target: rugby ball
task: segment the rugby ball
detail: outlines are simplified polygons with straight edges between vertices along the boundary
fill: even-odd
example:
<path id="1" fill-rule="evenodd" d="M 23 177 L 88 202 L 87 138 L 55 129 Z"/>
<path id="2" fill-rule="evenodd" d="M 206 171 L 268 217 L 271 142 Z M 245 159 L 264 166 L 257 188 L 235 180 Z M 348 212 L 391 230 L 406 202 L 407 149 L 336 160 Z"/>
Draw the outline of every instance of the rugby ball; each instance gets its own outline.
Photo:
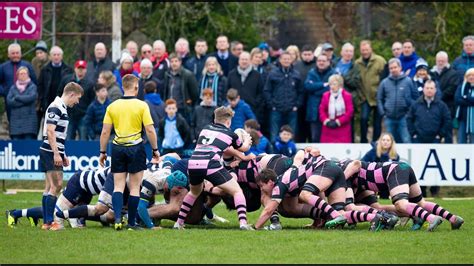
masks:
<path id="1" fill-rule="evenodd" d="M 236 133 L 242 141 L 243 141 L 248 134 L 245 130 L 241 128 L 238 128 L 234 130 L 234 133 Z"/>

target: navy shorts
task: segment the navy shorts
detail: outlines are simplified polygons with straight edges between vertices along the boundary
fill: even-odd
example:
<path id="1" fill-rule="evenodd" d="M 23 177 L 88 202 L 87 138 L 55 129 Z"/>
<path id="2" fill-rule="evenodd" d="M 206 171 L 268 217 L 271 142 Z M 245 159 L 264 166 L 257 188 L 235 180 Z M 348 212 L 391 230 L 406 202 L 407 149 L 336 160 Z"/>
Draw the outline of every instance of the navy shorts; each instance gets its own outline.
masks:
<path id="1" fill-rule="evenodd" d="M 147 169 L 146 164 L 146 156 L 144 144 L 142 143 L 136 145 L 130 146 L 121 146 L 113 144 L 112 147 L 111 172 L 114 173 L 136 173 Z"/>
<path id="2" fill-rule="evenodd" d="M 56 171 L 63 171 L 63 166 L 55 166 L 54 163 L 54 153 L 50 152 L 40 149 L 40 158 L 39 169 L 41 172 Z M 60 154 L 61 157 L 64 161 L 64 154 Z"/>
<path id="3" fill-rule="evenodd" d="M 328 178 L 332 180 L 332 184 L 329 187 L 325 192 L 325 195 L 328 196 L 333 192 L 338 189 L 341 188 L 346 188 L 346 182 L 344 173 L 342 169 L 333 161 L 326 161 L 313 172 L 313 175 L 317 175 Z"/>
<path id="4" fill-rule="evenodd" d="M 81 172 L 77 172 L 72 176 L 71 177 L 66 186 L 63 192 L 63 196 L 70 202 L 75 205 L 82 204 L 88 204 L 90 203 L 92 199 L 92 195 L 83 190 L 79 183 L 80 181 L 80 176 Z"/>
<path id="5" fill-rule="evenodd" d="M 227 182 L 232 179 L 231 174 L 221 165 L 220 161 L 214 160 L 198 159 L 190 158 L 188 162 L 188 167 L 189 181 L 191 185 L 198 185 L 202 183 L 205 179 L 212 183 L 214 186 L 218 186 Z"/>

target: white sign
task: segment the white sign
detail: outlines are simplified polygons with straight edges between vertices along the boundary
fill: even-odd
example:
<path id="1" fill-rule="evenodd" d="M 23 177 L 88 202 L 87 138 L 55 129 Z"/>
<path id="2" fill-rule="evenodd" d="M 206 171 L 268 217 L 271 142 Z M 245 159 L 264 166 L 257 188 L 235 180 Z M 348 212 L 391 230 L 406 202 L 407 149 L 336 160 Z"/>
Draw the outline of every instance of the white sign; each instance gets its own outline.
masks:
<path id="1" fill-rule="evenodd" d="M 397 144 L 396 148 L 401 160 L 411 165 L 416 175 L 420 185 L 431 186 L 437 185 L 440 186 L 474 186 L 474 145 L 470 144 Z M 353 159 L 360 159 L 373 147 L 369 144 L 331 144 L 309 143 L 298 143 L 297 148 L 303 148 L 307 146 L 317 147 L 326 158 L 336 160 L 344 159 L 348 158 Z"/>

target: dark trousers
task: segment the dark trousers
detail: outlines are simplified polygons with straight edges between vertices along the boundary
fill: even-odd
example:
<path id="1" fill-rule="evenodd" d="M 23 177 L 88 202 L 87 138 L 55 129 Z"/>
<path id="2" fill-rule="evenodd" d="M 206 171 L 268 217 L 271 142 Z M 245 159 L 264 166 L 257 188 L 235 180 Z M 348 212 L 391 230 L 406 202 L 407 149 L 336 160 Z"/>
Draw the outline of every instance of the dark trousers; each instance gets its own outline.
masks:
<path id="1" fill-rule="evenodd" d="M 368 124 L 371 111 L 373 114 L 373 134 L 372 141 L 377 141 L 381 133 L 381 117 L 378 112 L 377 107 L 378 106 L 370 106 L 367 101 L 366 101 L 362 103 L 361 110 L 360 120 L 361 138 L 361 143 L 368 143 L 367 135 L 368 129 Z"/>

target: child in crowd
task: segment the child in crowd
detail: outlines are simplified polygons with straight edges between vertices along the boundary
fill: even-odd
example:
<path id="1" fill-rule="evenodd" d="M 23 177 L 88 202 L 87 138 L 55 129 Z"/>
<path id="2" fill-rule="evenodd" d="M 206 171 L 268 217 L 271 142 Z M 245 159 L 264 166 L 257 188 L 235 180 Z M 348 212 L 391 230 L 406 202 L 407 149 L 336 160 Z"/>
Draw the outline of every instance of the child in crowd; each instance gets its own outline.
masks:
<path id="1" fill-rule="evenodd" d="M 248 152 L 246 152 L 246 156 L 250 153 L 257 155 L 264 153 L 268 154 L 272 154 L 273 152 L 273 147 L 271 143 L 268 138 L 263 135 L 260 130 L 260 125 L 257 120 L 253 119 L 250 119 L 245 121 L 244 126 L 245 131 L 247 131 L 252 137 L 252 145 Z M 253 131 L 258 137 L 258 142 L 253 136 L 251 132 Z"/>
<path id="2" fill-rule="evenodd" d="M 86 126 L 87 130 L 87 140 L 99 140 L 102 130 L 103 125 L 103 121 L 107 108 L 112 101 L 108 98 L 108 90 L 105 85 L 97 84 L 95 87 L 96 98 L 88 107 L 85 114 L 84 118 L 84 122 Z"/>
<path id="3" fill-rule="evenodd" d="M 203 127 L 213 122 L 214 110 L 217 108 L 215 104 L 213 91 L 210 87 L 203 90 L 202 95 L 202 100 L 199 106 L 196 106 L 193 116 L 191 120 L 191 126 L 193 130 L 193 142 L 195 142 L 201 131 Z"/>
<path id="4" fill-rule="evenodd" d="M 245 101 L 240 99 L 240 95 L 236 89 L 230 88 L 227 93 L 227 98 L 229 105 L 232 109 L 234 111 L 234 115 L 232 119 L 231 126 L 231 130 L 233 131 L 238 128 L 244 128 L 244 122 L 249 119 L 257 119 L 251 108 Z"/>
<path id="5" fill-rule="evenodd" d="M 183 151 L 185 147 L 189 142 L 190 138 L 190 128 L 186 120 L 176 111 L 178 110 L 176 101 L 173 99 L 169 99 L 165 101 L 166 106 L 165 110 L 166 114 L 165 118 L 160 121 L 158 131 L 158 143 L 161 154 L 165 154 L 175 152 L 182 156 L 183 156 Z"/>
<path id="6" fill-rule="evenodd" d="M 274 151 L 276 154 L 280 154 L 284 155 L 288 157 L 293 157 L 296 153 L 296 146 L 293 140 L 293 131 L 289 125 L 284 125 L 280 128 L 279 135 L 274 144 Z"/>

